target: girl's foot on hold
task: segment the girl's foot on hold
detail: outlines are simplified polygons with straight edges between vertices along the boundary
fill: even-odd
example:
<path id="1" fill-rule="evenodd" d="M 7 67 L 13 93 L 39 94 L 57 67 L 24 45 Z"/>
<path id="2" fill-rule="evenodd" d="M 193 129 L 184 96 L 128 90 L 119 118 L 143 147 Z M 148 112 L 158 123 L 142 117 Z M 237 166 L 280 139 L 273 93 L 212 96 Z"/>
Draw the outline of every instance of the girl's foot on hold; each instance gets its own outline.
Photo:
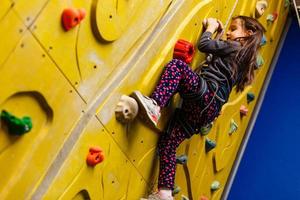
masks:
<path id="1" fill-rule="evenodd" d="M 160 117 L 160 107 L 155 100 L 149 97 L 142 95 L 141 92 L 137 91 L 134 91 L 132 95 L 133 98 L 138 102 L 140 111 L 141 111 L 142 117 L 143 115 L 149 124 L 154 126 L 157 127 L 158 121 Z"/>
<path id="2" fill-rule="evenodd" d="M 156 193 L 151 194 L 147 197 L 149 198 L 144 199 L 146 198 L 142 198 L 139 200 L 174 200 L 172 196 L 162 197 L 160 196 L 158 192 Z"/>

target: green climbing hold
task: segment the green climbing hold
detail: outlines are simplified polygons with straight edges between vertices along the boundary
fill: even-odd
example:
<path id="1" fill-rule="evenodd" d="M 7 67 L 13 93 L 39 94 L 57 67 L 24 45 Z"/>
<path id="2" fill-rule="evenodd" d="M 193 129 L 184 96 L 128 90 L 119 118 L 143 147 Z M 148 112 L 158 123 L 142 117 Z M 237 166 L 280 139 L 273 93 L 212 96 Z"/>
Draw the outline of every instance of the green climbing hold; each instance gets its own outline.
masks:
<path id="1" fill-rule="evenodd" d="M 237 131 L 238 127 L 237 123 L 232 119 L 231 118 L 230 126 L 229 135 L 231 135 L 235 132 Z"/>
<path id="2" fill-rule="evenodd" d="M 248 104 L 254 100 L 255 98 L 255 94 L 250 92 L 248 93 L 247 94 L 247 100 Z"/>
<path id="3" fill-rule="evenodd" d="M 172 194 L 173 196 L 177 194 L 181 191 L 181 188 L 179 186 L 175 186 L 174 190 L 173 188 Z"/>
<path id="4" fill-rule="evenodd" d="M 259 54 L 258 53 L 256 60 L 256 68 L 260 68 L 264 63 L 264 61 L 263 57 Z"/>
<path id="5" fill-rule="evenodd" d="M 184 155 L 180 155 L 176 157 L 176 163 L 179 164 L 186 164 L 188 159 L 188 157 L 187 156 L 183 154 Z"/>
<path id="6" fill-rule="evenodd" d="M 285 0 L 284 7 L 285 8 L 291 7 L 290 6 L 290 0 Z"/>
<path id="7" fill-rule="evenodd" d="M 8 129 L 8 132 L 13 135 L 22 135 L 25 133 L 29 132 L 32 128 L 32 122 L 30 117 L 26 116 L 19 118 L 4 110 L 2 110 L 1 115 L 1 119 L 6 125 Z"/>
<path id="8" fill-rule="evenodd" d="M 214 123 L 210 123 L 206 125 L 201 127 L 200 130 L 200 134 L 203 136 L 208 134 L 212 128 L 213 124 Z"/>
<path id="9" fill-rule="evenodd" d="M 218 181 L 213 181 L 211 185 L 211 190 L 214 191 L 218 190 L 220 187 L 220 182 Z"/>
<path id="10" fill-rule="evenodd" d="M 206 152 L 208 152 L 215 148 L 216 146 L 216 142 L 212 140 L 211 140 L 208 138 L 206 138 L 205 144 L 205 148 Z"/>

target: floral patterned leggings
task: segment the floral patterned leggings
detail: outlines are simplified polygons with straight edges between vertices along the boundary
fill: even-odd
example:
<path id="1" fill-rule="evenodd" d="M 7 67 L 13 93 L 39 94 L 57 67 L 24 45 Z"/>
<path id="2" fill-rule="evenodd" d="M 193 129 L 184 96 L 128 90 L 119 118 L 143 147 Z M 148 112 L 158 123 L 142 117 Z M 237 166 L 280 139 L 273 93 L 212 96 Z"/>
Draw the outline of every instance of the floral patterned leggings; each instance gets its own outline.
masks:
<path id="1" fill-rule="evenodd" d="M 166 65 L 165 70 L 161 77 L 161 79 L 150 97 L 156 100 L 160 107 L 165 107 L 172 96 L 177 92 L 182 95 L 187 94 L 196 93 L 200 91 L 202 78 L 197 74 L 184 62 L 177 59 L 173 59 Z M 174 184 L 176 165 L 176 149 L 183 140 L 190 137 L 184 130 L 179 123 L 175 121 L 168 131 L 161 135 L 158 146 L 158 149 L 160 157 L 160 168 L 158 184 L 158 188 L 167 188 L 173 190 L 174 188 Z M 211 122 L 218 116 L 219 111 L 219 107 L 214 97 L 214 93 L 208 88 L 201 97 L 201 103 L 196 101 L 188 102 L 183 101 L 181 112 L 189 124 L 196 130 L 202 128 L 200 127 Z M 200 114 L 203 109 L 204 105 L 206 109 L 200 116 Z"/>

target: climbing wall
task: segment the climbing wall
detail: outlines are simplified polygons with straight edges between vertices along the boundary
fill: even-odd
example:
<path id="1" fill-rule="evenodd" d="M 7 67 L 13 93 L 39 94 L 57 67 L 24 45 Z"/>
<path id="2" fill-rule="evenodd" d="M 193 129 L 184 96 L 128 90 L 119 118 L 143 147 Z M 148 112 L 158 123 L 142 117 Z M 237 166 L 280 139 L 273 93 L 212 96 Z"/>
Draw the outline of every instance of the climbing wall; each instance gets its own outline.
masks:
<path id="1" fill-rule="evenodd" d="M 256 79 L 252 86 L 247 87 L 243 93 L 233 93 L 228 102 L 223 108 L 222 113 L 207 135 L 196 135 L 179 146 L 177 155 L 187 155 L 187 161 L 177 167 L 176 181 L 177 189 L 176 200 L 185 197 L 191 199 L 220 199 L 237 153 L 261 89 L 287 17 L 289 2 L 284 0 L 276 1 L 267 1 L 265 12 L 262 16 L 256 13 L 256 1 L 236 0 L 117 0 L 88 1 L 78 0 L 1 0 L 0 11 L 0 61 L 1 87 L 0 104 L 1 116 L 0 139 L 0 199 L 74 199 L 133 200 L 145 196 L 155 188 L 158 172 L 158 157 L 156 151 L 156 144 L 161 133 L 157 130 L 150 129 L 142 120 L 136 119 L 129 123 L 122 123 L 116 120 L 115 109 L 122 95 L 130 95 L 134 89 L 149 95 L 155 86 L 166 63 L 173 58 L 174 45 L 180 38 L 195 44 L 202 31 L 202 19 L 209 17 L 217 17 L 227 26 L 231 17 L 237 15 L 256 16 L 267 30 L 258 62 L 259 68 L 256 73 Z M 159 129 L 162 130 L 179 100 L 177 95 L 164 112 Z M 190 66 L 195 69 L 204 59 L 205 55 L 197 51 Z"/>

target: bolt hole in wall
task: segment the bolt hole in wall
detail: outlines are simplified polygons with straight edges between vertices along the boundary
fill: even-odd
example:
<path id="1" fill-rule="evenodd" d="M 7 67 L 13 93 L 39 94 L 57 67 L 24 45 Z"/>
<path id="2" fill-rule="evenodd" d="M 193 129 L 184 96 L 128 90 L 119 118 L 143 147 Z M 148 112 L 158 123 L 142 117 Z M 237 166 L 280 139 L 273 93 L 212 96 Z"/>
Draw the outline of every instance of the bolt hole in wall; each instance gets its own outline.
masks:
<path id="1" fill-rule="evenodd" d="M 300 42 L 299 38 L 300 32 L 296 19 L 294 18 L 287 35 L 276 66 L 259 113 L 238 170 L 229 195 L 227 200 L 293 200 L 300 199 L 300 161 L 299 157 L 300 147 L 300 136 L 299 132 L 300 128 L 300 119 L 299 115 L 300 107 L 300 67 L 299 69 Z"/>

